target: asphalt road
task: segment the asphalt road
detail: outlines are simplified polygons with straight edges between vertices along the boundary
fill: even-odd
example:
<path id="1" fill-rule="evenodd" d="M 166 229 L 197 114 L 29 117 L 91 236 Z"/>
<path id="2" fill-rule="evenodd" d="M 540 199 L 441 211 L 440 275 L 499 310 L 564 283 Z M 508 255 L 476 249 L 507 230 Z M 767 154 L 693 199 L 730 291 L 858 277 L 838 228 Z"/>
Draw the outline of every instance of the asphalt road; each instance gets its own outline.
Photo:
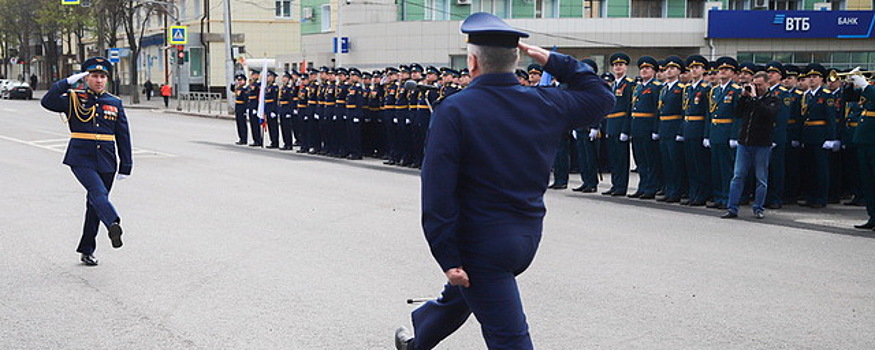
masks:
<path id="1" fill-rule="evenodd" d="M 82 267 L 75 252 L 84 214 L 84 191 L 61 161 L 68 133 L 56 114 L 41 110 L 36 101 L 0 100 L 0 349 L 392 349 L 392 334 L 397 325 L 409 325 L 409 297 L 436 297 L 443 283 L 442 273 L 431 258 L 419 226 L 419 180 L 417 171 L 384 166 L 375 160 L 353 162 L 235 145 L 233 121 L 185 116 L 140 109 L 128 109 L 136 152 L 132 178 L 116 183 L 111 197 L 123 217 L 125 247 L 113 251 L 103 228 L 98 241 L 99 268 Z M 720 220 L 718 211 L 563 191 L 547 193 L 548 214 L 541 248 L 530 270 L 518 278 L 534 341 L 538 349 L 875 349 L 875 235 L 847 228 L 866 217 L 861 208 L 834 207 L 822 212 L 793 208 L 768 212 L 765 220 L 755 221 L 744 207 L 742 220 Z M 474 317 L 457 333 L 440 345 L 439 349 L 485 349 Z"/>

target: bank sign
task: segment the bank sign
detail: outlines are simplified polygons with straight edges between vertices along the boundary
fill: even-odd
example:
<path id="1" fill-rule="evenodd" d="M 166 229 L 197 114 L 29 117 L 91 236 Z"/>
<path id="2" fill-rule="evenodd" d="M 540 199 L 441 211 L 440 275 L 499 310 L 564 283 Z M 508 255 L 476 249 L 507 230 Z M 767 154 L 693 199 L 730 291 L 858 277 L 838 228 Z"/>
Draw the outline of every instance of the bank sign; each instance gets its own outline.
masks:
<path id="1" fill-rule="evenodd" d="M 875 11 L 735 11 L 713 10 L 708 13 L 708 38 L 720 39 L 725 38 L 838 38 L 842 39 L 865 38 L 875 38 L 873 31 L 875 24 Z"/>

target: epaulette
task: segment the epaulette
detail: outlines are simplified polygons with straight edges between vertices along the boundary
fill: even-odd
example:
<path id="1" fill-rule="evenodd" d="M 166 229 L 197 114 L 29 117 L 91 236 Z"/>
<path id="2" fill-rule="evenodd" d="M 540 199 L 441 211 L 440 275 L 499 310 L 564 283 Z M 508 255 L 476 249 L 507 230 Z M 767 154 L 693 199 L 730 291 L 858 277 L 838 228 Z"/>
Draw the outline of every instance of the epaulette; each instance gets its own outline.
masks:
<path id="1" fill-rule="evenodd" d="M 803 91 L 796 89 L 794 89 L 793 92 L 798 95 L 803 95 L 804 93 Z"/>
<path id="2" fill-rule="evenodd" d="M 782 91 L 783 92 L 785 92 L 789 90 L 786 87 L 780 86 L 777 88 Z"/>
<path id="3" fill-rule="evenodd" d="M 652 83 L 655 85 L 659 86 L 663 84 L 663 83 L 657 80 L 653 80 Z"/>
<path id="4" fill-rule="evenodd" d="M 678 83 L 678 87 L 682 88 L 686 88 L 689 84 L 683 83 Z"/>
<path id="5" fill-rule="evenodd" d="M 121 100 L 121 98 L 120 97 L 108 92 L 105 92 L 105 94 L 111 97 L 119 100 L 120 102 Z"/>
<path id="6" fill-rule="evenodd" d="M 631 82 L 630 83 L 635 81 L 635 80 L 629 77 L 625 77 L 625 79 L 627 82 Z"/>
<path id="7" fill-rule="evenodd" d="M 824 88 L 825 89 L 822 89 L 824 93 L 832 93 L 832 91 L 828 89 Z"/>
<path id="8" fill-rule="evenodd" d="M 741 89 L 741 86 L 736 83 L 732 83 L 731 86 L 736 89 Z"/>

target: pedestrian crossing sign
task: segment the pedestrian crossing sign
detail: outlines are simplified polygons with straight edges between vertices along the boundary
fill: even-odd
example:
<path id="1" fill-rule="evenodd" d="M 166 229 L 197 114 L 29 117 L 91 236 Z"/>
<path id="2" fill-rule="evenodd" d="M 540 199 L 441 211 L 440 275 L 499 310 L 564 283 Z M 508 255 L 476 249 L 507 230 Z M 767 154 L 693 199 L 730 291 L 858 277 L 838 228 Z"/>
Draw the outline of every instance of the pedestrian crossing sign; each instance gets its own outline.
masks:
<path id="1" fill-rule="evenodd" d="M 80 0 L 61 0 L 61 4 L 64 5 L 78 5 L 80 4 Z"/>
<path id="2" fill-rule="evenodd" d="M 187 26 L 171 26 L 169 33 L 169 44 L 174 45 L 182 45 L 187 44 Z"/>

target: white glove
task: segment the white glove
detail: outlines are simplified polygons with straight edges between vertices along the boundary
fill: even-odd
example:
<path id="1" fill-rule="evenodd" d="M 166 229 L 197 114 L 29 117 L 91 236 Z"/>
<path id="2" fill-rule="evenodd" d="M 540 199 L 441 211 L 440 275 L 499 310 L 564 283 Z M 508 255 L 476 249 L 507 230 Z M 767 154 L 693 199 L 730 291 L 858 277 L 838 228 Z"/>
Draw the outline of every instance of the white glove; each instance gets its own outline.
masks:
<path id="1" fill-rule="evenodd" d="M 360 122 L 359 118 L 353 118 L 353 120 L 351 120 L 355 123 L 359 123 Z"/>
<path id="2" fill-rule="evenodd" d="M 319 120 L 320 118 L 321 117 L 317 114 L 314 114 L 314 118 L 315 120 Z"/>
<path id="3" fill-rule="evenodd" d="M 299 113 L 300 112 L 296 109 L 294 110 L 293 111 L 293 115 L 298 115 Z"/>
<path id="4" fill-rule="evenodd" d="M 842 147 L 841 141 L 839 140 L 834 140 L 832 146 L 832 151 L 834 152 L 838 152 Z"/>
<path id="5" fill-rule="evenodd" d="M 660 139 L 659 135 L 656 133 L 652 133 L 651 136 L 652 140 L 654 140 L 655 141 Z"/>
<path id="6" fill-rule="evenodd" d="M 393 123 L 397 124 L 398 122 L 398 118 L 393 118 Z"/>
<path id="7" fill-rule="evenodd" d="M 853 83 L 854 87 L 858 89 L 862 89 L 866 87 L 868 84 L 864 77 L 860 75 L 851 75 L 849 79 Z"/>
<path id="8" fill-rule="evenodd" d="M 736 140 L 731 139 L 730 138 L 729 143 L 730 148 L 737 148 L 738 144 L 738 141 Z"/>
<path id="9" fill-rule="evenodd" d="M 67 83 L 71 85 L 75 83 L 91 73 L 87 72 L 82 72 L 80 73 L 74 74 L 66 78 Z"/>
<path id="10" fill-rule="evenodd" d="M 795 140 L 791 140 L 791 147 L 796 148 L 798 148 L 800 146 L 800 142 Z"/>
<path id="11" fill-rule="evenodd" d="M 129 175 L 119 174 L 117 174 L 116 179 L 120 181 L 123 180 L 124 180 L 129 177 Z"/>
<path id="12" fill-rule="evenodd" d="M 411 125 L 411 120 L 409 119 L 405 119 L 405 124 L 409 125 L 410 123 Z"/>
<path id="13" fill-rule="evenodd" d="M 827 140 L 823 143 L 822 147 L 823 149 L 827 149 L 828 150 L 832 149 L 833 141 Z"/>
<path id="14" fill-rule="evenodd" d="M 572 130 L 572 138 L 576 140 L 578 139 L 578 134 L 576 130 Z"/>
<path id="15" fill-rule="evenodd" d="M 627 134 L 623 133 L 622 132 L 619 136 L 619 141 L 624 142 L 628 141 L 630 138 Z"/>
<path id="16" fill-rule="evenodd" d="M 702 143 L 705 148 L 709 148 L 711 147 L 710 140 L 708 138 L 704 138 L 702 142 Z"/>
<path id="17" fill-rule="evenodd" d="M 332 117 L 333 122 L 334 121 L 337 120 L 337 116 L 335 115 L 333 116 Z"/>
<path id="18" fill-rule="evenodd" d="M 599 130 L 595 128 L 591 128 L 590 131 L 588 136 L 589 136 L 590 141 L 594 141 L 597 137 L 599 132 Z"/>
<path id="19" fill-rule="evenodd" d="M 678 134 L 675 138 L 675 141 L 679 142 L 683 142 L 685 140 L 683 136 L 679 135 Z"/>
<path id="20" fill-rule="evenodd" d="M 773 142 L 772 141 L 770 148 L 773 149 L 777 146 L 777 144 Z"/>

